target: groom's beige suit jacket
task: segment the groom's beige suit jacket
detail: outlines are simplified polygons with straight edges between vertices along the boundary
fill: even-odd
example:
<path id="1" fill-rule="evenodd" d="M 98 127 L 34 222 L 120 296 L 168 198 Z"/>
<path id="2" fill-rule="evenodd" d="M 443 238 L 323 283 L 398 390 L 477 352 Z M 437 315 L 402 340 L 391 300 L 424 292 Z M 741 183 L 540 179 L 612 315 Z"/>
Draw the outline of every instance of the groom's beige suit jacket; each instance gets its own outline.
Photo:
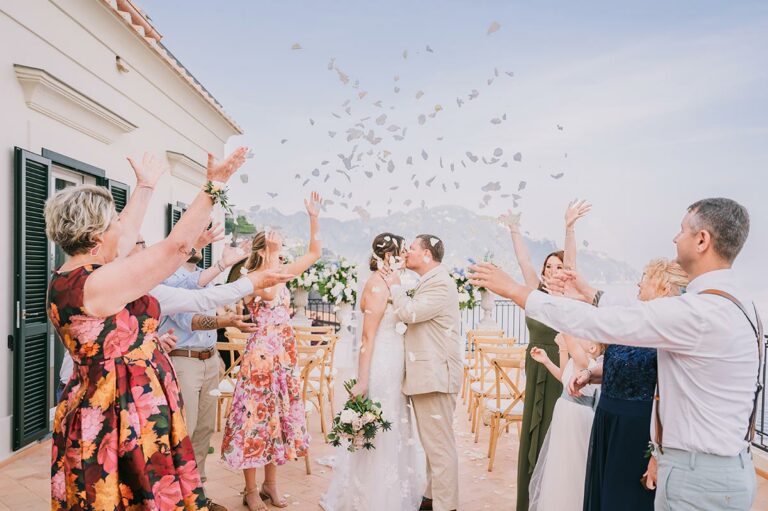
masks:
<path id="1" fill-rule="evenodd" d="M 398 318 L 408 326 L 405 335 L 405 358 L 406 368 L 403 386 L 403 393 L 409 396 L 434 392 L 453 394 L 458 393 L 461 386 L 463 366 L 461 353 L 460 320 L 458 292 L 454 281 L 443 266 L 439 266 L 422 276 L 411 298 L 402 286 L 393 286 L 392 293 L 393 305 Z"/>

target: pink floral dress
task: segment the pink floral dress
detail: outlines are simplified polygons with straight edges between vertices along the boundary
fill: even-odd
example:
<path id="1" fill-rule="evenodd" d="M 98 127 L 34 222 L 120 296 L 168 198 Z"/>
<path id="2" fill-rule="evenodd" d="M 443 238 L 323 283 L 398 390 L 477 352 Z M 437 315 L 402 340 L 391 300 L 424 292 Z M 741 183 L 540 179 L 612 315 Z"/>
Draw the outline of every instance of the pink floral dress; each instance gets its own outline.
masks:
<path id="1" fill-rule="evenodd" d="M 301 398 L 301 383 L 296 375 L 297 351 L 293 330 L 289 323 L 290 292 L 283 285 L 277 297 L 271 302 L 255 301 L 248 305 L 252 319 L 258 329 L 248 339 L 235 386 L 231 411 L 227 419 L 222 445 L 222 457 L 229 466 L 235 469 L 257 468 L 273 463 L 279 465 L 306 455 L 309 444 L 309 437 L 306 430 L 304 405 Z"/>

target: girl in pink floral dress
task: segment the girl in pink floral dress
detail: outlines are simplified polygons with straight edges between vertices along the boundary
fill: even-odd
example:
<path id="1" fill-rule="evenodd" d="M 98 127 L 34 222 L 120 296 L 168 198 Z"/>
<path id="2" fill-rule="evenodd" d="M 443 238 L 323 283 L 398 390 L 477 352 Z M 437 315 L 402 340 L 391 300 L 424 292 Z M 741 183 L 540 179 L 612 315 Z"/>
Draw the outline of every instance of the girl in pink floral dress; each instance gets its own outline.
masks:
<path id="1" fill-rule="evenodd" d="M 310 439 L 306 431 L 304 406 L 301 396 L 301 385 L 295 373 L 297 358 L 296 343 L 290 321 L 290 293 L 283 284 L 270 289 L 261 290 L 246 299 L 251 316 L 258 329 L 248 339 L 237 378 L 231 410 L 227 419 L 222 446 L 222 458 L 230 467 L 243 470 L 245 482 L 243 502 L 251 510 L 264 510 L 266 499 L 278 508 L 287 506 L 277 487 L 277 466 L 306 455 Z M 319 259 L 322 251 L 317 219 L 322 198 L 313 192 L 311 198 L 304 201 L 310 218 L 310 243 L 307 253 L 292 263 L 284 265 L 283 272 L 295 275 L 301 274 Z M 278 267 L 282 240 L 275 232 L 267 234 L 262 231 L 254 237 L 251 254 L 244 267 L 250 271 Z M 264 466 L 265 478 L 260 492 L 256 482 L 256 470 Z"/>

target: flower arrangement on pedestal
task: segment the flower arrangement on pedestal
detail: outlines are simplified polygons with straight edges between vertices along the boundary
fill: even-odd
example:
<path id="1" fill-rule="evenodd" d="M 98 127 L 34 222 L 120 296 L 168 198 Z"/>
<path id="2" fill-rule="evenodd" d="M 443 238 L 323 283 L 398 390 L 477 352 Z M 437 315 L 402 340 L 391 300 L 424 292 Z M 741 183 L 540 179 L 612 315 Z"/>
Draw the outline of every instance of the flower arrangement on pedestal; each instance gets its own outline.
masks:
<path id="1" fill-rule="evenodd" d="M 308 291 L 314 290 L 320 292 L 320 287 L 324 279 L 325 265 L 322 261 L 316 261 L 310 268 L 287 284 L 289 290 L 292 292 L 299 290 Z"/>
<path id="2" fill-rule="evenodd" d="M 469 283 L 469 279 L 464 268 L 455 268 L 449 273 L 455 282 L 458 290 L 460 303 L 459 304 L 461 310 L 469 310 L 474 309 L 481 299 L 481 290 Z"/>
<path id="3" fill-rule="evenodd" d="M 357 296 L 358 275 L 357 266 L 341 257 L 338 261 L 326 264 L 320 273 L 320 277 L 317 288 L 323 301 L 337 305 L 346 304 L 352 305 L 356 302 Z"/>

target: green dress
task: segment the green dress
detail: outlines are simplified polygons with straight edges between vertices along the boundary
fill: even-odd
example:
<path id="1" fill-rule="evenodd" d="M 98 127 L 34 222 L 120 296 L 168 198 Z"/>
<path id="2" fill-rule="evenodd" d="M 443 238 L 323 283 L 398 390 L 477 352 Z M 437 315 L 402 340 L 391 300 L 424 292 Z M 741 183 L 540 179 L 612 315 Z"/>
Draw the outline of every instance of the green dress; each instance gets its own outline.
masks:
<path id="1" fill-rule="evenodd" d="M 543 365 L 533 360 L 529 352 L 534 346 L 543 349 L 554 363 L 559 362 L 559 351 L 555 338 L 558 332 L 533 319 L 526 317 L 526 323 L 529 333 L 529 344 L 526 354 L 525 370 L 526 380 L 524 408 L 518 458 L 517 485 L 517 511 L 528 511 L 529 497 L 528 493 L 530 478 L 535 466 L 553 415 L 554 406 L 563 389 L 562 383 L 555 378 Z"/>

